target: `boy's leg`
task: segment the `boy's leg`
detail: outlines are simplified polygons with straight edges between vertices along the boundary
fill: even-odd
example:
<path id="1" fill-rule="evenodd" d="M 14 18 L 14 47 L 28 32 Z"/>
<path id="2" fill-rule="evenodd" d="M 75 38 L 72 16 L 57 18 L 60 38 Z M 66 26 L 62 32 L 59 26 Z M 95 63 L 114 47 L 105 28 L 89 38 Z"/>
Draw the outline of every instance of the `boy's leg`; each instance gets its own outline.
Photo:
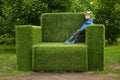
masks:
<path id="1" fill-rule="evenodd" d="M 76 42 L 80 34 L 83 34 L 85 31 L 85 29 L 81 30 L 82 29 L 78 29 L 68 40 L 69 41 L 73 41 L 74 39 Z"/>
<path id="2" fill-rule="evenodd" d="M 78 30 L 74 33 L 73 34 L 68 40 L 69 42 L 70 40 L 70 42 L 74 40 L 75 38 L 79 33 L 80 29 Z"/>
<path id="3" fill-rule="evenodd" d="M 78 30 L 78 32 L 75 36 L 74 38 L 75 42 L 77 41 L 79 36 L 85 33 L 85 29 L 81 30 L 82 29 Z"/>

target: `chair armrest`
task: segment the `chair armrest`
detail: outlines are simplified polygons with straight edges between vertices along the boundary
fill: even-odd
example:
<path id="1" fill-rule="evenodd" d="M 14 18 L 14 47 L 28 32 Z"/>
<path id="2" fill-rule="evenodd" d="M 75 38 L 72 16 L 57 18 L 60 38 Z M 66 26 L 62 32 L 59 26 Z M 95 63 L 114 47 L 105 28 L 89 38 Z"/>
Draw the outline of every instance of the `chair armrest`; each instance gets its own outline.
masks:
<path id="1" fill-rule="evenodd" d="M 32 28 L 32 37 L 33 45 L 37 44 L 42 43 L 42 30 L 41 26 L 32 26 L 33 30 Z"/>
<path id="2" fill-rule="evenodd" d="M 35 44 L 37 44 L 41 42 L 42 41 L 41 32 L 41 27 L 39 26 L 25 25 L 19 25 L 17 26 L 16 27 L 16 46 L 17 60 L 17 68 L 18 70 L 27 71 L 32 70 L 32 46 Z"/>
<path id="3" fill-rule="evenodd" d="M 93 25 L 88 25 L 86 31 L 86 43 L 88 47 L 88 66 L 89 70 L 103 70 L 104 62 L 104 49 L 105 35 L 105 29 L 104 25 L 100 24 L 91 24 Z"/>

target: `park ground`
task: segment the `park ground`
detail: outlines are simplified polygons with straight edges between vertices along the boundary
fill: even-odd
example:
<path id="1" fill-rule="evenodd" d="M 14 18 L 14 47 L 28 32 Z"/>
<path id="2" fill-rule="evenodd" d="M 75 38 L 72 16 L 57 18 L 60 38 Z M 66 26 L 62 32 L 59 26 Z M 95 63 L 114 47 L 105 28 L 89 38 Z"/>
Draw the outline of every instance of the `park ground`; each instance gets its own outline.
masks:
<path id="1" fill-rule="evenodd" d="M 104 57 L 105 58 L 104 65 L 104 71 L 98 71 L 82 72 L 63 72 L 59 73 L 55 72 L 27 72 L 17 71 L 16 68 L 16 54 L 15 45 L 0 45 L 0 80 L 120 80 L 120 39 L 118 39 L 118 44 L 117 44 L 110 46 L 107 45 L 105 48 L 105 52 Z"/>

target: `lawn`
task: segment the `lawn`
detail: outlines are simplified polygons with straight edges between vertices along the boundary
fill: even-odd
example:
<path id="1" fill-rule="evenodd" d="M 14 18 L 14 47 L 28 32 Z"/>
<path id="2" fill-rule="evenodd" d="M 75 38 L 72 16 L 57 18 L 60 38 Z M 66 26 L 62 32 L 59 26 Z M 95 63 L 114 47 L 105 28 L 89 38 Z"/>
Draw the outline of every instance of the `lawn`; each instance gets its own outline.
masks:
<path id="1" fill-rule="evenodd" d="M 31 73 L 32 72 L 27 72 L 17 71 L 16 68 L 16 62 L 17 64 L 16 58 L 16 54 L 15 45 L 0 45 L 0 77 L 7 77 L 12 76 L 25 75 L 26 73 L 26 75 Z"/>
<path id="2" fill-rule="evenodd" d="M 15 45 L 0 45 L 0 77 L 6 77 L 15 76 L 28 75 L 34 73 L 32 72 L 27 72 L 17 71 L 16 66 L 16 56 Z M 104 62 L 105 64 L 104 71 L 96 71 L 96 74 L 104 74 L 102 75 L 110 73 L 116 74 L 120 74 L 120 39 L 117 41 L 119 41 L 117 45 L 109 46 L 105 47 L 105 56 L 104 54 L 105 58 L 105 62 Z"/>
<path id="3" fill-rule="evenodd" d="M 105 47 L 105 56 L 104 54 L 105 62 L 105 70 L 102 72 L 107 73 L 115 73 L 120 74 L 120 38 L 117 40 L 119 41 L 117 45 L 109 46 Z"/>

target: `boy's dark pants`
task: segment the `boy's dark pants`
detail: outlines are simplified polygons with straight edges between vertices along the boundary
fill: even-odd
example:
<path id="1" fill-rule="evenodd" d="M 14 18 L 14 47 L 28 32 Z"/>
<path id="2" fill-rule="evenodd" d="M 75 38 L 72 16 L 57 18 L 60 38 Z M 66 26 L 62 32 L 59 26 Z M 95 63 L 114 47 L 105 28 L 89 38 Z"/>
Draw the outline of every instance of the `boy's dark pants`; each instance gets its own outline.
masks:
<path id="1" fill-rule="evenodd" d="M 80 35 L 85 34 L 85 29 L 81 30 L 82 29 L 78 29 L 68 40 L 69 41 L 73 41 L 73 40 L 77 41 L 79 36 L 82 36 Z"/>

